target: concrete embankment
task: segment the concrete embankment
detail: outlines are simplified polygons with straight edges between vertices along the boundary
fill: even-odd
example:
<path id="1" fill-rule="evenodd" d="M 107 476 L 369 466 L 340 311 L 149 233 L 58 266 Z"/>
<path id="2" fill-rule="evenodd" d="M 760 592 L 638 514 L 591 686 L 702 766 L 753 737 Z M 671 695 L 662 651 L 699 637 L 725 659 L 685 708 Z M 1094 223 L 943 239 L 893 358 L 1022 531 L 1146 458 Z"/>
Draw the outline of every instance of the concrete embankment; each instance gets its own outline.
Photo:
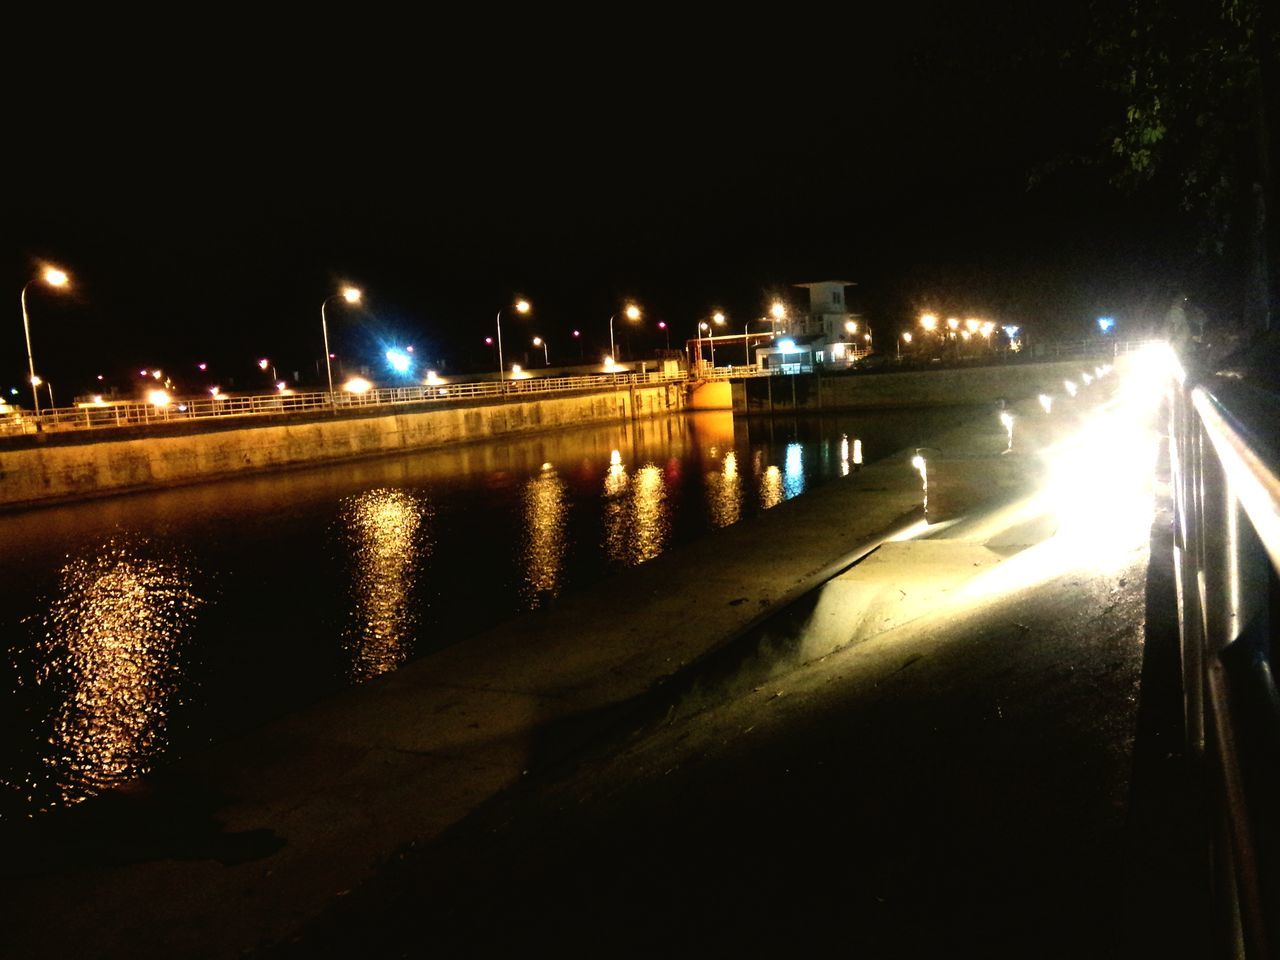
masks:
<path id="1" fill-rule="evenodd" d="M 407 450 L 485 440 L 543 430 L 669 414 L 685 408 L 684 384 L 672 383 L 605 392 L 573 393 L 507 403 L 434 403 L 418 407 L 383 408 L 359 415 L 291 415 L 251 420 L 197 421 L 176 419 L 166 424 L 63 433 L 52 432 L 5 439 L 0 446 L 0 507 L 28 505 L 221 479 L 250 472 L 397 453 Z"/>
<path id="2" fill-rule="evenodd" d="M 93 800 L 50 827 L 75 837 L 59 848 L 56 832 L 43 838 L 30 861 L 15 850 L 9 861 L 31 872 L 10 900 L 22 922 L 10 931 L 22 955 L 61 956 L 91 941 L 102 956 L 240 955 L 245 949 L 279 942 L 373 874 L 407 844 L 430 842 L 498 793 L 537 775 L 660 695 L 676 676 L 732 641 L 921 514 L 923 487 L 908 450 L 628 571 L 589 592 L 564 597 L 555 605 L 499 627 L 182 763 L 176 773 L 177 790 L 161 787 L 134 800 Z M 933 440 L 940 449 L 1000 453 L 1005 434 L 993 414 Z"/>

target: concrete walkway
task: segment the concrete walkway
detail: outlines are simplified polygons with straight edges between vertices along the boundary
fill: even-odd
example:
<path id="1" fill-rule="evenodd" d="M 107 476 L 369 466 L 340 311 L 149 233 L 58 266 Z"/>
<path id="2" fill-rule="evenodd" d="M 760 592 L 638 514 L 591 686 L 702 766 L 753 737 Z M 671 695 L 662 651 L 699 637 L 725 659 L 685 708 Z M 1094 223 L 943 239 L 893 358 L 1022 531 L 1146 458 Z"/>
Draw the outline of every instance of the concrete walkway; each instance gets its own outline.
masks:
<path id="1" fill-rule="evenodd" d="M 495 796 L 536 778 L 662 696 L 664 684 L 709 657 L 921 515 L 921 480 L 906 452 L 657 559 L 578 596 L 494 630 L 189 760 L 136 793 L 86 804 L 47 826 L 13 861 L 7 881 L 7 945 L 15 956 L 233 956 L 286 941 L 370 879 L 411 845 L 430 843 Z M 991 457 L 1004 448 L 1007 437 L 993 414 L 932 441 L 937 452 Z"/>

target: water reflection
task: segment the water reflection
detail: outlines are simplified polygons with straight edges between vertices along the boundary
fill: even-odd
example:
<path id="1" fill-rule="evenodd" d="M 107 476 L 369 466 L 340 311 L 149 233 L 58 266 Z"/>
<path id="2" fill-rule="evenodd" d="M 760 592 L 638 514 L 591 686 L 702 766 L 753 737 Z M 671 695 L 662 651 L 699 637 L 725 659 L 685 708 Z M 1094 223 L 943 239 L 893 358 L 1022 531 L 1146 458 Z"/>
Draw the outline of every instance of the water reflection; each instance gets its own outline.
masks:
<path id="1" fill-rule="evenodd" d="M 802 493 L 805 488 L 805 476 L 803 464 L 804 453 L 802 444 L 795 442 L 788 444 L 786 451 L 784 488 L 783 493 L 784 499 L 790 499 Z"/>
<path id="2" fill-rule="evenodd" d="M 57 691 L 59 702 L 47 733 L 51 751 L 44 757 L 58 802 L 72 803 L 147 773 L 167 745 L 170 714 L 179 703 L 184 647 L 204 600 L 191 589 L 196 570 L 187 558 L 174 551 L 164 552 L 147 538 L 113 538 L 65 564 L 59 572 L 57 595 L 43 618 L 44 636 L 35 644 L 39 661 L 34 676 L 36 685 Z M 28 790 L 46 794 L 49 784 L 27 783 Z"/>
<path id="3" fill-rule="evenodd" d="M 605 555 L 613 565 L 628 567 L 635 566 L 657 556 L 663 549 L 670 530 L 670 522 L 663 470 L 650 462 L 636 471 L 632 480 L 620 460 L 620 454 L 616 450 L 604 480 L 603 526 Z"/>
<path id="4" fill-rule="evenodd" d="M 410 599 L 422 564 L 431 551 L 425 528 L 430 517 L 429 506 L 423 496 L 403 490 L 379 488 L 342 500 L 339 520 L 350 556 L 352 608 L 342 639 L 351 659 L 351 675 L 358 683 L 394 669 L 407 658 L 420 612 Z"/>
<path id="5" fill-rule="evenodd" d="M 741 481 L 738 473 L 736 452 L 730 450 L 724 457 L 721 471 L 712 471 L 707 473 L 705 478 L 709 512 L 712 525 L 718 527 L 731 525 L 740 519 L 742 507 Z"/>
<path id="6" fill-rule="evenodd" d="M 760 503 L 763 509 L 769 509 L 775 506 L 783 500 L 783 487 L 781 473 L 776 465 L 770 465 L 765 470 L 760 485 Z"/>
<path id="7" fill-rule="evenodd" d="M 565 551 L 565 526 L 567 507 L 567 487 L 550 463 L 544 463 L 540 474 L 525 483 L 523 495 L 524 517 L 523 549 L 524 577 L 522 596 L 528 609 L 534 609 L 557 596 L 562 586 L 562 568 Z"/>

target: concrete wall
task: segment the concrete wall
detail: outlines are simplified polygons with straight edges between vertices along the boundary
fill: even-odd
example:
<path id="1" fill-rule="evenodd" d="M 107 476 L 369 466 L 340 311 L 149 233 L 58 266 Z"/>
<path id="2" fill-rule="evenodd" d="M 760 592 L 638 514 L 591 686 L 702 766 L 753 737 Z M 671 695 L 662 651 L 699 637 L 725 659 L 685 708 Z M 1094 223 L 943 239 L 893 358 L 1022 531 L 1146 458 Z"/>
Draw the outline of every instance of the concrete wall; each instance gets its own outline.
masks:
<path id="1" fill-rule="evenodd" d="M 217 429 L 188 430 L 176 435 L 133 430 L 121 438 L 101 434 L 48 434 L 16 438 L 0 449 L 0 507 L 89 497 L 151 487 L 200 482 L 255 471 L 394 453 L 403 450 L 498 438 L 507 435 L 671 413 L 683 409 L 685 400 L 683 383 L 606 392 L 565 395 L 520 402 L 468 406 L 454 405 L 355 417 L 279 418 L 269 424 L 227 428 L 226 422 L 216 423 Z"/>
<path id="2" fill-rule="evenodd" d="M 1002 398 L 1010 401 L 1042 392 L 1061 393 L 1063 379 L 1079 379 L 1080 371 L 1092 371 L 1098 360 L 1069 361 L 899 372 L 822 375 L 818 373 L 754 378 L 733 382 L 733 410 L 738 413 L 809 412 L 824 410 L 925 406 L 989 402 Z"/>

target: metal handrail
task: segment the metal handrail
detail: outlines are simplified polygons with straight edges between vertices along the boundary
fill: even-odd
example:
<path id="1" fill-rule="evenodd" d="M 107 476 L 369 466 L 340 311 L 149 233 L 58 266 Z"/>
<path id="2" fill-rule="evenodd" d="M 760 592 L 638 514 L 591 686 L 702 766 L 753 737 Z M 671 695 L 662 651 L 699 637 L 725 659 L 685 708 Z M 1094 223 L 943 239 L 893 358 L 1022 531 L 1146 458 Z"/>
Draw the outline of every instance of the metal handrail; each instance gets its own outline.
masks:
<path id="1" fill-rule="evenodd" d="M 568 377 L 527 378 L 501 381 L 443 382 L 417 386 L 371 389 L 362 393 L 325 391 L 242 396 L 221 395 L 193 398 L 175 398 L 163 406 L 139 401 L 97 403 L 43 410 L 37 417 L 21 412 L 0 420 L 0 435 L 55 431 L 89 430 L 110 427 L 155 425 L 187 420 L 210 420 L 313 412 L 362 410 L 375 407 L 479 399 L 508 399 L 560 392 L 596 389 L 623 389 L 685 380 L 685 373 L 654 373 L 618 373 Z"/>
<path id="2" fill-rule="evenodd" d="M 1280 938 L 1280 830 L 1280 700 L 1272 672 L 1276 612 L 1280 607 L 1280 483 L 1275 452 L 1260 440 L 1280 416 L 1280 405 L 1274 398 L 1221 383 L 1184 383 L 1179 380 L 1172 394 L 1170 461 L 1175 517 L 1174 558 L 1183 671 L 1184 721 L 1189 756 L 1198 766 L 1211 800 L 1215 913 L 1224 956 L 1268 957 Z"/>

